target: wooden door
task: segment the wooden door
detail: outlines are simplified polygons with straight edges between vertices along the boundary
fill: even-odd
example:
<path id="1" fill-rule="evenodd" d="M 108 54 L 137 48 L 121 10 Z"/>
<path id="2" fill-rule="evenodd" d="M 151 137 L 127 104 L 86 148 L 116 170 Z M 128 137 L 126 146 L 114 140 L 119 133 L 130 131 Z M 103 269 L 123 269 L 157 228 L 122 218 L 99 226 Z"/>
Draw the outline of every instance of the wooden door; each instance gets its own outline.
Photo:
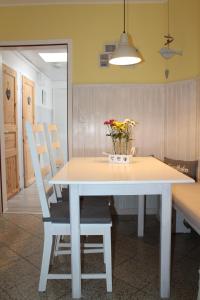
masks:
<path id="1" fill-rule="evenodd" d="M 22 97 L 23 107 L 22 111 L 23 121 L 23 145 L 24 165 L 24 186 L 27 187 L 33 183 L 35 181 L 34 172 L 32 165 L 28 142 L 25 129 L 25 122 L 28 121 L 33 124 L 34 123 L 35 113 L 35 85 L 33 81 L 23 76 L 22 79 Z"/>
<path id="2" fill-rule="evenodd" d="M 9 67 L 3 64 L 3 96 L 4 118 L 4 125 L 5 147 L 5 154 L 6 176 L 7 197 L 8 199 L 19 191 L 19 182 L 18 159 L 18 148 L 17 111 L 17 76 L 15 71 Z"/>

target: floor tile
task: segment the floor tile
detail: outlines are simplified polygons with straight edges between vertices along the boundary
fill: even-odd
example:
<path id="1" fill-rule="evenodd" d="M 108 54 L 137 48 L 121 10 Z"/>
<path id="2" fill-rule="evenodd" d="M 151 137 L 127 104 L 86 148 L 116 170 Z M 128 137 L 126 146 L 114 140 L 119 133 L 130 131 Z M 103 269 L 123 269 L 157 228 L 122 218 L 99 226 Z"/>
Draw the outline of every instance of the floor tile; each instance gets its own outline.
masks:
<path id="1" fill-rule="evenodd" d="M 109 299 L 116 300 L 155 300 L 160 299 L 159 274 L 159 254 L 160 250 L 159 233 L 159 222 L 155 216 L 146 216 L 145 229 L 145 233 L 144 238 L 137 238 L 137 216 L 119 217 L 113 222 L 112 243 L 113 275 L 113 293 L 107 293 L 105 280 L 82 280 L 82 299 L 93 300 Z M 38 293 L 38 285 L 42 255 L 43 239 L 43 226 L 40 215 L 16 214 L 6 214 L 0 217 L 0 299 L 5 300 L 35 300 L 39 299 L 62 300 L 66 300 L 71 299 L 71 280 L 49 280 L 47 284 L 47 289 L 45 293 Z M 171 300 L 196 300 L 198 287 L 198 270 L 200 262 L 199 256 L 200 246 L 200 240 L 198 235 L 193 234 L 179 234 L 173 235 L 172 242 L 172 269 Z M 90 254 L 82 256 L 82 270 L 85 272 L 104 272 L 103 254 Z M 50 270 L 51 273 L 55 272 L 62 273 L 66 272 L 70 273 L 70 256 L 60 256 L 54 258 L 54 263 Z M 85 240 L 94 242 L 101 241 L 97 238 L 90 237 Z"/>
<path id="2" fill-rule="evenodd" d="M 41 239 L 30 236 L 29 238 L 21 240 L 18 240 L 12 243 L 5 242 L 6 245 L 17 254 L 23 257 L 26 257 L 31 256 L 36 253 L 39 255 L 42 253 L 43 243 L 43 242 Z"/>
<path id="3" fill-rule="evenodd" d="M 145 259 L 144 263 L 142 263 L 142 257 L 140 260 L 136 259 L 130 259 L 124 263 L 117 266 L 114 270 L 114 276 L 119 279 L 122 280 L 136 288 L 140 289 L 142 288 L 149 283 L 152 279 L 154 277 L 158 274 L 158 270 L 159 266 L 158 267 L 158 262 L 156 263 L 152 260 L 151 259 L 147 260 Z"/>
<path id="4" fill-rule="evenodd" d="M 14 286 L 20 284 L 23 280 L 28 281 L 32 281 L 35 277 L 38 281 L 39 275 L 39 270 L 37 269 L 31 264 L 25 260 L 19 257 L 17 261 L 10 264 L 5 265 L 0 268 L 0 286 L 8 290 Z"/>
<path id="5" fill-rule="evenodd" d="M 136 294 L 133 299 L 136 300 L 159 300 L 161 299 L 159 295 L 158 296 L 152 295 L 142 291 L 140 291 L 137 293 Z"/>
<path id="6" fill-rule="evenodd" d="M 15 252 L 9 249 L 8 247 L 4 246 L 0 246 L 0 267 L 1 267 L 8 264 L 13 263 L 18 260 L 19 257 L 18 256 Z"/>

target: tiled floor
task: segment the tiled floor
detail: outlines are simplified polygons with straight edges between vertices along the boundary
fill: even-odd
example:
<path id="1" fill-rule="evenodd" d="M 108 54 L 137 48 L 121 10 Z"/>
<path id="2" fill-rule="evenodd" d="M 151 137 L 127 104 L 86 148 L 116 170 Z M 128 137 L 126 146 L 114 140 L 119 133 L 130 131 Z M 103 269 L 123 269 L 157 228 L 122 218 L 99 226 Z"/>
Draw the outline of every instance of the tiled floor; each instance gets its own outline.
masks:
<path id="1" fill-rule="evenodd" d="M 113 294 L 106 294 L 105 280 L 85 280 L 82 284 L 82 293 L 83 299 L 89 300 L 108 299 L 118 299 L 125 300 L 129 299 L 142 300 L 154 300 L 159 299 L 159 224 L 154 216 L 146 216 L 145 238 L 137 238 L 137 220 L 135 216 L 131 217 L 122 217 L 114 220 L 112 236 L 113 243 L 112 247 L 113 251 Z M 18 214 L 6 214 L 0 217 L 0 300 L 16 300 L 57 299 L 62 300 L 71 299 L 71 281 L 48 281 L 46 294 L 37 292 L 42 250 L 43 230 L 41 218 L 39 215 Z M 185 234 L 173 235 L 172 246 L 173 244 L 172 283 L 171 299 L 184 300 L 192 300 L 197 298 L 198 271 L 200 256 L 200 240 L 198 235 L 194 234 Z M 84 271 L 100 271 L 104 266 L 101 258 L 101 254 L 91 254 L 84 257 L 82 262 Z M 64 271 L 69 264 L 69 258 L 59 256 L 55 260 L 55 269 L 60 269 Z"/>

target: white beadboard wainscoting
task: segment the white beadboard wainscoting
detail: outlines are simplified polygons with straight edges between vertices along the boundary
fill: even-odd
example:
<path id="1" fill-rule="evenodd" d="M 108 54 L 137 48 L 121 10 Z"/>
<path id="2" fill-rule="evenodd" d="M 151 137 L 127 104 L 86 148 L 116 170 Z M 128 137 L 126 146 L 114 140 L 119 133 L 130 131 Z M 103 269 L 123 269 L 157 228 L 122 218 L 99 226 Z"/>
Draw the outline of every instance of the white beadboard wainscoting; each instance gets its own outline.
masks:
<path id="1" fill-rule="evenodd" d="M 192 160 L 199 159 L 200 139 L 200 125 L 199 121 L 200 113 L 200 78 L 196 79 L 188 80 L 164 84 L 96 84 L 74 85 L 73 90 L 73 156 L 102 156 L 103 151 L 109 152 L 111 148 L 111 141 L 109 137 L 106 137 L 106 129 L 103 121 L 111 118 L 122 120 L 126 118 L 135 119 L 138 123 L 134 130 L 135 134 L 134 146 L 136 147 L 136 156 L 154 155 L 161 159 L 166 156 L 176 159 Z M 137 197 L 125 197 L 122 202 L 120 196 L 115 198 L 115 207 L 117 212 L 121 214 L 132 214 L 137 213 Z M 147 213 L 152 214 L 157 212 L 157 196 L 149 196 L 146 203 Z"/>

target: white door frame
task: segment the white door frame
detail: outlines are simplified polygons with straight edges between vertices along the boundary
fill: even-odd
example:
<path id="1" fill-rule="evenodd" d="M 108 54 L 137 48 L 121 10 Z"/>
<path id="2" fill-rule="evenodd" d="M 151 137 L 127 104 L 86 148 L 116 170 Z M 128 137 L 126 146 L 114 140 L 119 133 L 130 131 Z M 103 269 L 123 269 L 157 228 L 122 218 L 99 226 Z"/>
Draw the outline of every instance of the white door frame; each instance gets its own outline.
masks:
<path id="1" fill-rule="evenodd" d="M 68 90 L 67 88 L 68 102 L 67 109 L 68 123 L 67 127 L 68 137 L 68 157 L 70 158 L 72 155 L 72 39 L 57 39 L 55 40 L 36 40 L 14 41 L 0 41 L 0 50 L 13 50 L 17 47 L 35 46 L 56 45 L 66 45 L 68 50 L 67 78 L 67 82 Z M 0 143 L 1 163 L 2 197 L 0 205 L 0 212 L 6 212 L 8 207 L 7 204 L 6 178 L 5 159 L 5 152 L 4 129 L 4 122 L 3 97 L 2 88 L 3 84 L 2 63 L 2 57 L 0 52 Z M 2 210 L 1 208 L 2 205 Z"/>

